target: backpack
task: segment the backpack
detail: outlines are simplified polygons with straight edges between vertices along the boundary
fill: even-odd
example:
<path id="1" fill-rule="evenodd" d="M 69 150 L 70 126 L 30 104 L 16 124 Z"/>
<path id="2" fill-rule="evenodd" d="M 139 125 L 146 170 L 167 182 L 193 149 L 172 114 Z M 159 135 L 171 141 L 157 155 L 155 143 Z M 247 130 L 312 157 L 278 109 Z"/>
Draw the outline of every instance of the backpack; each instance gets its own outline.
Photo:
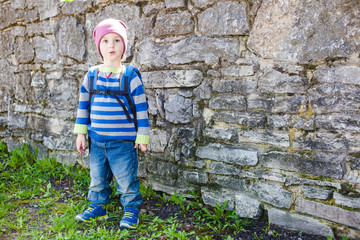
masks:
<path id="1" fill-rule="evenodd" d="M 89 71 L 90 77 L 89 81 L 89 85 L 90 103 L 88 108 L 89 112 L 89 124 L 90 122 L 90 111 L 92 103 L 94 99 L 94 95 L 97 94 L 106 95 L 110 95 L 116 98 L 122 107 L 129 122 L 134 122 L 135 127 L 136 131 L 138 130 L 136 112 L 136 107 L 132 98 L 129 91 L 129 84 L 132 75 L 134 71 L 136 72 L 142 82 L 140 72 L 135 68 L 131 66 L 125 65 L 126 69 L 123 75 L 122 81 L 119 81 L 120 87 L 120 91 L 110 90 L 96 89 L 96 84 L 99 71 L 99 67 L 92 71 Z M 134 119 L 132 119 L 125 105 L 118 96 L 125 96 L 127 103 L 130 108 L 130 110 L 134 117 Z"/>

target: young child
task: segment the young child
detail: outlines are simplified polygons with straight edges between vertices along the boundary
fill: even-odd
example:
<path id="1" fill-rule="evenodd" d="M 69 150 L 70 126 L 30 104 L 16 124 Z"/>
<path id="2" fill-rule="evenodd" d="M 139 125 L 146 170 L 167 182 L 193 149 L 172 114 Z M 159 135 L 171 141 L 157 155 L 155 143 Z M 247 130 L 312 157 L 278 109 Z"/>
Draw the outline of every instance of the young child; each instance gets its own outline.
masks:
<path id="1" fill-rule="evenodd" d="M 138 160 L 136 150 L 139 146 L 141 151 L 146 152 L 149 141 L 149 123 L 147 111 L 147 104 L 143 85 L 138 70 L 134 69 L 128 80 L 128 86 L 124 86 L 124 76 L 130 72 L 129 66 L 124 66 L 122 62 L 127 45 L 126 25 L 121 21 L 113 19 L 106 19 L 98 24 L 94 30 L 94 37 L 97 50 L 103 60 L 103 64 L 90 68 L 84 79 L 80 92 L 80 98 L 74 132 L 78 134 L 76 141 L 77 150 L 81 155 L 85 149 L 85 135 L 88 134 L 91 140 L 90 149 L 90 171 L 91 181 L 88 194 L 88 200 L 92 202 L 87 210 L 75 217 L 79 221 L 90 221 L 94 219 L 108 219 L 105 204 L 109 202 L 112 190 L 109 185 L 114 176 L 117 182 L 117 191 L 121 194 L 120 201 L 123 207 L 124 213 L 119 227 L 134 229 L 138 223 L 139 206 L 142 201 L 137 176 Z M 125 90 L 119 86 L 128 87 L 130 99 L 136 105 L 136 113 L 131 108 L 127 98 L 123 95 L 112 95 L 108 92 Z M 91 94 L 90 82 L 97 82 L 92 87 L 98 91 Z M 134 114 L 137 120 L 137 129 L 135 125 Z"/>

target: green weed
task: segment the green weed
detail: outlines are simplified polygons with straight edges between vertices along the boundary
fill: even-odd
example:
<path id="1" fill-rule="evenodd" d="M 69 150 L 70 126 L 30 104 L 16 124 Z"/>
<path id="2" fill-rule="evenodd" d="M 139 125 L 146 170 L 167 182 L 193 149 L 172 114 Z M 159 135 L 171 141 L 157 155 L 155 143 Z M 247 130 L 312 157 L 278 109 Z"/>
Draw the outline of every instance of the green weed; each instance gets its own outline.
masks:
<path id="1" fill-rule="evenodd" d="M 176 192 L 169 196 L 164 193 L 160 196 L 149 186 L 141 185 L 140 190 L 144 200 L 157 200 L 161 208 L 175 204 L 179 206 L 181 215 L 176 215 L 167 219 L 162 219 L 152 214 L 140 214 L 140 224 L 136 230 L 126 230 L 120 231 L 118 226 L 122 213 L 119 209 L 119 203 L 108 203 L 107 208 L 109 217 L 107 221 L 84 223 L 75 221 L 75 216 L 86 209 L 89 204 L 86 197 L 90 179 L 89 170 L 79 166 L 66 166 L 57 162 L 55 158 L 38 159 L 36 150 L 32 152 L 26 144 L 9 152 L 6 144 L 0 141 L 0 238 L 17 239 L 70 239 L 74 240 L 87 239 L 104 239 L 108 240 L 123 239 L 175 239 L 196 239 L 203 240 L 220 239 L 233 240 L 233 236 L 244 230 L 251 220 L 239 218 L 234 211 L 226 210 L 228 202 L 214 207 L 204 207 L 200 192 L 188 191 L 193 199 L 188 201 L 183 195 Z M 256 232 L 251 236 L 255 239 L 261 239 L 262 235 L 258 236 Z M 270 222 L 269 226 L 263 229 L 264 233 L 270 231 Z M 118 199 L 118 195 L 114 192 L 110 197 Z M 275 231 L 272 231 L 273 237 L 277 236 Z M 186 223 L 190 227 L 184 227 Z"/>
<path id="2" fill-rule="evenodd" d="M 34 163 L 34 162 L 37 157 L 38 150 L 36 148 L 34 153 L 29 150 L 29 146 L 25 144 L 21 144 L 23 145 L 19 148 L 15 148 L 11 153 L 10 158 L 8 158 L 8 163 L 10 167 L 17 168 L 21 167 L 26 163 L 30 163 L 30 164 Z"/>

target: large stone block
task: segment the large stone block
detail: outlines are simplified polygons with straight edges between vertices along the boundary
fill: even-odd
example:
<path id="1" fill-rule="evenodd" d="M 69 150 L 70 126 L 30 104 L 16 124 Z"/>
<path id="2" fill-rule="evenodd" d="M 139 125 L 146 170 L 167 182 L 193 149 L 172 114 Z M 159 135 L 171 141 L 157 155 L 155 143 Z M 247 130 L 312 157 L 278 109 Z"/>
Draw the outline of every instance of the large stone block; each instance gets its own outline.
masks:
<path id="1" fill-rule="evenodd" d="M 291 75 L 284 73 L 279 72 L 268 68 L 260 78 L 259 81 L 259 87 L 262 92 L 273 93 L 304 93 L 307 89 L 307 80 L 303 78 L 302 78 L 298 75 Z"/>
<path id="2" fill-rule="evenodd" d="M 0 23 L 0 29 L 3 29 L 11 25 L 16 23 L 17 22 L 16 11 L 12 8 L 10 7 L 10 3 L 8 4 L 2 4 L 0 8 L 0 14 L 1 18 Z"/>
<path id="3" fill-rule="evenodd" d="M 74 128 L 73 122 L 70 122 L 62 120 L 55 118 L 46 118 L 38 115 L 32 114 L 30 114 L 27 119 L 27 127 L 30 129 L 57 134 L 64 134 L 69 135 L 73 134 L 73 126 Z"/>
<path id="4" fill-rule="evenodd" d="M 218 121 L 222 121 L 222 122 L 239 124 L 245 126 L 252 128 L 259 127 L 264 127 L 266 122 L 265 114 L 249 113 L 241 113 L 233 111 L 222 111 L 220 112 L 215 112 L 213 116 L 213 120 Z"/>
<path id="5" fill-rule="evenodd" d="M 186 5 L 186 4 L 185 0 L 165 0 L 165 4 L 166 8 L 174 8 L 185 7 Z"/>
<path id="6" fill-rule="evenodd" d="M 343 206 L 352 208 L 356 208 L 360 209 L 360 198 L 358 197 L 348 197 L 340 194 L 336 192 L 334 192 L 333 198 L 335 199 L 335 203 L 340 205 Z"/>
<path id="7" fill-rule="evenodd" d="M 295 205 L 295 211 L 307 214 L 321 218 L 326 219 L 330 221 L 339 223 L 356 229 L 360 229 L 360 212 L 351 211 L 317 202 L 307 200 L 302 198 L 297 198 Z"/>
<path id="8" fill-rule="evenodd" d="M 224 76 L 239 77 L 252 76 L 254 75 L 255 67 L 256 66 L 248 65 L 241 65 L 239 66 L 233 66 L 221 69 L 221 74 Z"/>
<path id="9" fill-rule="evenodd" d="M 230 110 L 245 111 L 246 109 L 246 97 L 241 95 L 229 94 L 220 94 L 215 97 L 212 98 L 209 103 L 209 107 L 212 109 L 217 110 L 221 109 L 224 110 Z"/>
<path id="10" fill-rule="evenodd" d="M 271 110 L 274 105 L 274 96 L 264 93 L 255 92 L 250 94 L 247 97 L 247 102 L 248 110 L 252 110 L 256 111 L 260 110 L 263 111 L 267 111 Z"/>
<path id="11" fill-rule="evenodd" d="M 63 80 L 50 80 L 48 83 L 47 89 L 49 92 L 50 97 L 50 101 L 48 105 L 49 108 L 63 109 L 75 110 L 78 104 L 78 96 L 79 94 L 76 81 L 61 79 Z"/>
<path id="12" fill-rule="evenodd" d="M 140 178 L 144 178 L 148 177 L 148 175 L 146 169 L 146 162 L 144 161 L 139 161 L 138 168 L 137 177 Z"/>
<path id="13" fill-rule="evenodd" d="M 338 189 L 341 189 L 341 185 L 340 183 L 336 183 L 329 181 L 323 181 L 310 179 L 306 178 L 294 177 L 286 177 L 285 186 L 299 185 L 304 184 L 320 186 L 325 187 L 330 187 Z"/>
<path id="14" fill-rule="evenodd" d="M 347 140 L 344 136 L 336 134 L 337 133 L 327 133 L 317 132 L 315 133 L 309 133 L 308 135 L 304 136 L 295 136 L 293 144 L 293 148 L 297 150 L 313 150 L 318 151 L 335 152 L 339 152 L 343 153 L 348 151 L 349 149 L 349 140 Z"/>
<path id="15" fill-rule="evenodd" d="M 32 87 L 45 88 L 46 86 L 46 81 L 44 75 L 39 71 L 35 72 L 32 76 L 31 81 L 31 85 Z"/>
<path id="16" fill-rule="evenodd" d="M 242 192 L 246 192 L 247 188 L 246 180 L 244 179 L 239 179 L 227 176 L 213 176 L 214 180 L 215 183 L 225 188 L 229 188 L 235 190 L 236 190 L 237 193 Z"/>
<path id="17" fill-rule="evenodd" d="M 307 97 L 303 95 L 296 95 L 292 96 L 282 95 L 276 95 L 274 99 L 274 104 L 272 108 L 272 112 L 277 113 L 298 113 L 300 108 L 305 105 L 307 101 Z"/>
<path id="18" fill-rule="evenodd" d="M 14 37 L 10 34 L 10 31 L 2 31 L 0 34 L 0 50 L 2 54 L 1 58 L 5 58 L 9 55 L 13 53 L 14 49 L 14 45 L 15 47 L 17 46 L 13 44 L 15 43 L 15 41 Z"/>
<path id="19" fill-rule="evenodd" d="M 248 46 L 262 57 L 280 60 L 305 63 L 313 60 L 340 57 L 347 57 L 357 52 L 360 44 L 358 40 L 360 35 L 359 30 L 359 19 L 355 17 L 360 10 L 360 5 L 355 2 L 349 4 L 346 0 L 332 1 L 311 1 L 305 2 L 301 0 L 292 1 L 286 0 L 267 0 L 262 2 L 261 6 L 257 13 L 251 33 L 248 42 Z M 337 12 L 329 12 L 329 9 L 337 9 Z"/>
<path id="20" fill-rule="evenodd" d="M 165 116 L 168 121 L 176 124 L 179 123 L 187 123 L 191 122 L 192 118 L 193 110 L 192 112 L 193 103 L 191 99 L 185 98 L 177 94 L 175 95 L 170 95 L 169 97 L 169 101 L 164 104 L 165 112 Z"/>
<path id="21" fill-rule="evenodd" d="M 225 79 L 219 80 L 221 79 L 215 79 L 212 84 L 212 87 L 213 91 L 224 93 L 241 93 L 241 94 L 253 92 L 257 87 L 257 80 L 253 78 L 245 77 L 244 78 L 234 79 Z"/>
<path id="22" fill-rule="evenodd" d="M 259 182 L 254 182 L 250 185 L 249 190 L 249 194 L 260 201 L 265 202 L 277 207 L 282 208 L 290 209 L 292 201 L 292 193 L 284 189 L 281 185 L 262 181 L 257 181 Z"/>
<path id="23" fill-rule="evenodd" d="M 201 83 L 203 79 L 203 75 L 200 71 L 196 70 L 168 70 L 166 71 L 143 72 L 142 71 L 142 76 L 145 88 L 163 88 L 186 87 L 192 87 L 197 86 Z"/>
<path id="24" fill-rule="evenodd" d="M 302 190 L 304 194 L 307 198 L 320 199 L 325 200 L 329 199 L 332 192 L 331 190 L 328 190 L 312 186 L 306 185 L 302 185 Z"/>
<path id="25" fill-rule="evenodd" d="M 275 146 L 278 147 L 289 147 L 290 145 L 289 136 L 287 132 L 279 131 L 273 130 L 275 131 L 269 131 L 267 128 L 266 130 L 262 129 L 258 129 L 256 130 L 245 130 L 239 131 L 239 142 L 245 142 L 258 143 Z"/>
<path id="26" fill-rule="evenodd" d="M 204 8 L 209 5 L 213 4 L 216 1 L 214 0 L 194 0 L 192 1 L 195 6 L 200 8 Z"/>
<path id="27" fill-rule="evenodd" d="M 11 129 L 15 128 L 20 129 L 25 129 L 27 125 L 26 126 L 27 118 L 24 114 L 21 114 L 13 112 L 9 112 L 8 115 L 7 124 L 8 122 L 8 127 Z"/>
<path id="28" fill-rule="evenodd" d="M 180 11 L 182 12 L 170 12 L 172 13 L 161 12 L 158 14 L 156 19 L 155 26 L 153 29 L 153 34 L 156 35 L 160 36 L 165 35 L 175 35 L 173 34 L 179 35 L 188 34 L 194 31 L 194 22 L 190 13 L 185 11 Z"/>
<path id="29" fill-rule="evenodd" d="M 11 35 L 15 37 L 23 36 L 25 35 L 26 27 L 22 26 L 14 26 L 16 27 L 12 27 L 10 31 L 11 31 Z"/>
<path id="30" fill-rule="evenodd" d="M 43 141 L 43 145 L 52 150 L 59 150 L 63 151 L 76 150 L 76 146 L 75 141 L 76 143 L 76 137 L 74 136 L 59 136 L 55 134 L 52 135 L 54 136 L 50 135 L 49 137 L 45 136 L 41 139 Z"/>
<path id="31" fill-rule="evenodd" d="M 36 4 L 39 12 L 40 18 L 40 20 L 44 20 L 45 19 L 57 16 L 60 12 L 60 10 L 59 5 L 60 5 L 59 1 L 55 0 L 41 0 Z"/>
<path id="32" fill-rule="evenodd" d="M 206 172 L 209 173 L 224 175 L 239 175 L 241 172 L 241 167 L 225 164 L 221 162 L 209 161 L 207 161 L 206 164 Z"/>
<path id="33" fill-rule="evenodd" d="M 26 25 L 26 33 L 30 36 L 41 35 L 38 33 L 49 34 L 54 34 L 58 26 L 58 20 L 54 19 L 50 19 L 48 20 L 34 23 L 30 23 Z"/>
<path id="34" fill-rule="evenodd" d="M 172 64 L 184 64 L 194 62 L 204 62 L 208 64 L 215 63 L 219 62 L 220 58 L 226 60 L 235 62 L 239 57 L 239 51 L 236 50 L 239 49 L 239 41 L 234 38 L 215 38 L 195 36 L 192 36 L 179 41 L 179 42 L 170 45 L 166 52 L 166 57 L 168 61 Z"/>
<path id="35" fill-rule="evenodd" d="M 147 180 L 144 184 L 151 186 L 153 190 L 158 191 L 164 192 L 170 195 L 174 194 L 175 190 L 177 193 L 178 194 L 183 194 L 185 197 L 185 193 L 194 188 L 187 186 L 189 187 L 183 188 L 179 187 L 175 187 L 167 185 L 165 185 L 156 181 L 152 180 Z"/>
<path id="36" fill-rule="evenodd" d="M 147 170 L 148 168 L 149 173 L 156 175 L 163 176 L 177 176 L 178 168 L 179 167 L 169 162 L 155 161 L 148 161 L 148 165 Z"/>
<path id="37" fill-rule="evenodd" d="M 0 88 L 0 112 L 7 112 L 9 108 L 8 105 L 9 107 L 9 101 L 10 97 L 8 91 L 5 90 Z M 4 116 L 4 121 L 5 119 L 7 120 L 6 116 L 5 118 Z"/>
<path id="38" fill-rule="evenodd" d="M 57 34 L 57 38 L 59 47 L 59 52 L 61 55 L 68 56 L 81 62 L 84 58 L 85 52 L 85 34 L 83 26 L 77 22 L 77 19 L 73 17 L 65 17 L 59 21 L 59 30 Z"/>
<path id="39" fill-rule="evenodd" d="M 159 129 L 151 129 L 150 133 L 150 137 L 151 141 L 149 145 L 149 150 L 152 152 L 164 152 L 166 147 L 168 143 L 169 137 L 169 133 L 168 135 L 167 131 Z"/>
<path id="40" fill-rule="evenodd" d="M 201 85 L 196 88 L 195 88 L 193 92 L 195 96 L 199 99 L 210 99 L 211 97 L 212 90 L 211 89 L 207 84 L 202 83 Z M 208 80 L 209 79 L 205 79 L 204 82 L 207 82 Z"/>
<path id="41" fill-rule="evenodd" d="M 202 187 L 201 190 L 203 202 L 208 205 L 215 207 L 216 205 L 221 206 L 227 201 L 228 201 L 226 207 L 227 210 L 233 210 L 234 208 L 234 192 L 230 190 L 223 188 L 225 189 L 213 189 L 206 187 Z"/>
<path id="42" fill-rule="evenodd" d="M 145 6 L 143 7 L 143 11 L 145 15 L 154 14 L 158 12 L 159 11 L 163 10 L 165 7 L 165 3 L 163 2 L 157 2 L 155 3 L 149 3 Z"/>
<path id="43" fill-rule="evenodd" d="M 15 0 L 11 1 L 11 8 L 15 9 L 19 9 L 24 10 L 25 6 L 26 6 L 25 4 L 25 0 Z"/>
<path id="44" fill-rule="evenodd" d="M 180 169 L 179 172 L 180 177 L 180 181 L 181 181 L 189 183 L 204 184 L 208 182 L 208 176 L 206 172 L 202 170 L 196 170 L 184 169 Z"/>
<path id="45" fill-rule="evenodd" d="M 35 55 L 36 53 L 35 61 L 38 62 L 48 61 L 53 62 L 56 60 L 56 50 L 53 41 L 50 39 L 45 38 L 41 37 L 36 37 L 34 38 L 35 46 Z"/>
<path id="46" fill-rule="evenodd" d="M 208 146 L 202 147 L 198 147 L 196 152 L 196 156 L 200 158 L 202 158 L 229 163 L 233 163 L 239 165 L 248 165 L 252 166 L 257 164 L 258 162 L 257 152 L 255 151 L 251 151 L 227 146 L 218 144 L 209 144 Z"/>
<path id="47" fill-rule="evenodd" d="M 248 196 L 243 194 L 236 194 L 235 197 L 235 207 L 236 213 L 239 217 L 243 218 L 247 218 L 258 219 L 262 216 L 262 212 L 261 204 L 259 201 Z"/>
<path id="48" fill-rule="evenodd" d="M 226 126 L 215 126 L 211 128 L 205 128 L 203 133 L 204 135 L 204 136 L 216 139 L 221 139 L 230 142 L 238 141 L 237 130 L 234 128 L 233 128 Z"/>
<path id="49" fill-rule="evenodd" d="M 314 76 L 318 82 L 323 83 L 339 83 L 348 84 L 359 85 L 360 83 L 360 68 L 359 66 L 337 65 L 335 66 L 319 66 L 314 73 Z"/>
<path id="50" fill-rule="evenodd" d="M 247 7 L 245 2 L 236 2 L 227 1 L 223 2 L 220 2 L 209 8 L 205 10 L 205 11 L 198 15 L 199 27 L 199 31 L 203 34 L 210 36 L 217 35 L 245 35 L 249 33 L 249 24 L 247 18 L 247 14 L 246 9 Z"/>
<path id="51" fill-rule="evenodd" d="M 23 72 L 25 73 L 20 73 L 15 75 L 11 73 L 5 77 L 10 77 L 9 79 L 13 78 L 14 76 L 13 81 L 9 82 L 6 83 L 10 85 L 10 89 L 12 89 L 15 95 L 15 99 L 19 102 L 25 102 L 33 93 L 31 90 L 30 86 L 31 80 L 31 76 L 29 72 Z"/>
<path id="52" fill-rule="evenodd" d="M 331 84 L 322 84 L 314 88 L 309 91 L 309 97 L 313 112 L 321 114 L 326 113 L 342 113 L 345 111 L 349 112 L 356 111 L 360 108 L 360 87 L 356 86 L 346 85 L 339 83 L 333 83 Z"/>
<path id="53" fill-rule="evenodd" d="M 15 52 L 14 50 L 15 59 L 20 63 L 24 63 L 31 62 L 34 58 L 35 56 L 34 49 L 31 43 L 28 41 L 22 38 L 17 38 L 15 45 Z"/>
<path id="54" fill-rule="evenodd" d="M 269 223 L 277 225 L 289 230 L 300 231 L 309 234 L 325 236 L 334 236 L 332 229 L 325 223 L 318 220 L 317 219 L 302 215 L 285 211 L 267 206 L 266 207 L 268 214 Z"/>
<path id="55" fill-rule="evenodd" d="M 10 110 L 21 113 L 36 113 L 40 114 L 42 111 L 43 107 L 40 105 L 34 105 L 36 104 L 31 105 L 21 104 L 15 103 L 10 105 Z"/>
<path id="56" fill-rule="evenodd" d="M 145 66 L 164 67 L 168 65 L 169 63 L 168 59 L 166 58 L 166 54 L 167 50 L 170 46 L 170 44 L 166 43 L 156 43 L 148 38 L 147 38 L 142 41 L 141 41 L 137 44 L 138 48 L 138 50 L 135 54 L 137 60 L 139 64 Z"/>
<path id="57" fill-rule="evenodd" d="M 301 155 L 297 153 L 277 152 L 276 151 L 272 152 L 266 153 L 261 156 L 261 161 L 266 167 L 280 169 L 289 171 L 300 172 L 306 173 L 311 175 L 331 177 L 340 179 L 344 176 L 344 171 L 341 163 L 335 160 L 334 162 L 324 161 L 324 155 Z M 342 155 L 342 159 L 344 159 L 344 155 Z M 331 154 L 327 156 L 330 158 Z"/>
<path id="58" fill-rule="evenodd" d="M 39 14 L 38 9 L 35 9 L 31 10 L 27 10 L 23 12 L 23 14 L 22 18 L 23 18 L 25 23 L 31 23 L 37 21 L 39 18 Z"/>
<path id="59" fill-rule="evenodd" d="M 332 131 L 342 130 L 343 131 L 348 131 L 359 132 L 360 130 L 360 123 L 358 119 L 360 119 L 360 115 L 356 113 L 348 113 L 340 112 L 342 113 L 337 113 L 322 115 L 318 115 L 315 117 L 316 127 Z"/>
<path id="60" fill-rule="evenodd" d="M 72 14 L 72 15 L 84 13 L 86 12 L 86 10 L 92 6 L 92 2 L 91 1 L 83 0 L 75 0 L 77 1 L 65 2 L 64 1 L 62 8 L 61 7 L 61 12 L 64 14 L 68 14 L 68 15 Z"/>
<path id="61" fill-rule="evenodd" d="M 358 132 L 346 132 L 348 133 L 344 134 L 345 140 L 346 138 L 349 144 L 349 152 L 355 153 L 353 152 L 359 152 L 360 150 L 360 133 Z"/>

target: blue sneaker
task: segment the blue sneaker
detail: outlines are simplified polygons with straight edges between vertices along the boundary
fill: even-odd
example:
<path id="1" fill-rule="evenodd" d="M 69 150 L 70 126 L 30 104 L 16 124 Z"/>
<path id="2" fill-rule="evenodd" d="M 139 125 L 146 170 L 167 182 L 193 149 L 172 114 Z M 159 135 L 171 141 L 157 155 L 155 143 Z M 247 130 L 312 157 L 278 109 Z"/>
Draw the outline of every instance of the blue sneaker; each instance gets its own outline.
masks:
<path id="1" fill-rule="evenodd" d="M 87 210 L 86 210 L 82 213 L 77 215 L 76 218 L 77 220 L 85 222 L 90 222 L 95 219 L 101 220 L 108 219 L 108 216 L 106 212 L 106 208 L 104 208 L 93 203 L 92 202 Z"/>
<path id="2" fill-rule="evenodd" d="M 123 229 L 136 229 L 137 226 L 139 222 L 139 210 L 135 209 L 137 208 L 128 207 L 124 209 L 124 214 L 121 221 L 120 222 L 120 228 Z"/>

